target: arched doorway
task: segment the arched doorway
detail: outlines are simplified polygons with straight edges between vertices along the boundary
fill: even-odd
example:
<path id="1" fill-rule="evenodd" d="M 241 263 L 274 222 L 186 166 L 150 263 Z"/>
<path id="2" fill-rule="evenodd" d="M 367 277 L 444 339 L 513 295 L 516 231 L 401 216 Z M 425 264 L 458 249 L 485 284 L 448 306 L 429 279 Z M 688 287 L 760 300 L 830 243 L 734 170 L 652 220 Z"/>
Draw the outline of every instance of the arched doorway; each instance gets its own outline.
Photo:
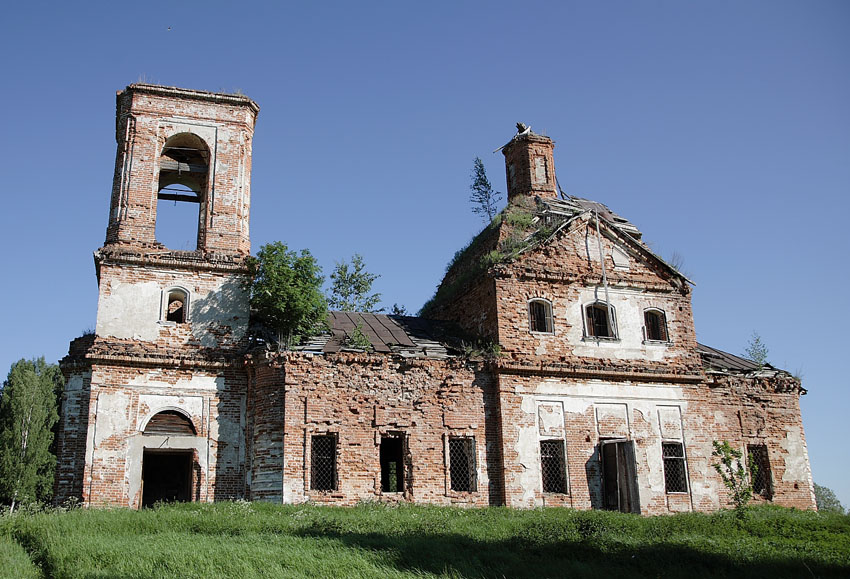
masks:
<path id="1" fill-rule="evenodd" d="M 149 507 L 159 502 L 188 502 L 192 500 L 193 474 L 196 469 L 197 462 L 194 449 L 154 448 L 144 448 L 142 460 L 142 507 Z M 182 413 L 172 410 L 165 410 L 153 416 L 147 424 L 143 432 L 144 436 L 196 436 L 196 431 L 191 420 Z"/>

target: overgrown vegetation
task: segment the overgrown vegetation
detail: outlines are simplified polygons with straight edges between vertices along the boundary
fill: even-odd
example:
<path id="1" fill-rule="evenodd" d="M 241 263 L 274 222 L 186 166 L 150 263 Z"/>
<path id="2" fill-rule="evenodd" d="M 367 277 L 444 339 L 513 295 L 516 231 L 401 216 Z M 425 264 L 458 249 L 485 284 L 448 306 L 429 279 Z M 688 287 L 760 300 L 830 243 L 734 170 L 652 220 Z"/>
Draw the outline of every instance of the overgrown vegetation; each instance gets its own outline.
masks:
<path id="1" fill-rule="evenodd" d="M 54 470 L 56 461 L 53 451 L 54 427 L 58 421 L 57 396 L 65 382 L 57 365 L 45 363 L 44 358 L 21 360 L 13 364 L 0 392 L 0 500 L 14 510 L 17 505 L 46 500 L 52 496 Z"/>
<path id="2" fill-rule="evenodd" d="M 446 280 L 439 286 L 434 295 L 419 309 L 419 315 L 427 317 L 433 309 L 451 299 L 472 280 L 491 267 L 511 261 L 521 252 L 549 238 L 555 230 L 551 225 L 543 225 L 535 219 L 532 200 L 520 200 L 510 204 L 500 213 L 494 216 L 488 225 L 464 247 L 457 251 L 446 266 Z M 497 244 L 493 238 L 499 233 L 500 228 L 505 228 L 506 235 Z M 487 244 L 492 248 L 485 252 Z"/>
<path id="3" fill-rule="evenodd" d="M 345 339 L 345 345 L 349 347 L 366 351 L 372 350 L 372 346 L 370 341 L 367 336 L 363 332 L 363 323 L 358 323 L 352 331 L 346 334 Z"/>
<path id="4" fill-rule="evenodd" d="M 310 336 L 315 335 L 324 330 L 327 318 L 327 303 L 321 289 L 324 280 L 320 267 L 308 249 L 302 250 L 299 254 L 290 250 L 283 242 L 275 242 L 262 246 L 256 257 L 247 260 L 251 277 L 248 288 L 253 316 L 275 333 L 275 338 L 280 347 L 288 349 Z"/>
<path id="5" fill-rule="evenodd" d="M 739 519 L 743 520 L 746 515 L 746 508 L 753 495 L 752 481 L 758 472 L 758 467 L 751 458 L 747 469 L 742 461 L 743 455 L 742 451 L 731 446 L 728 441 L 713 441 L 713 450 L 712 455 L 715 459 L 712 465 L 719 475 L 730 494 L 730 503 Z"/>
<path id="6" fill-rule="evenodd" d="M 328 299 L 329 307 L 336 310 L 350 312 L 367 312 L 382 311 L 375 309 L 381 299 L 381 293 L 372 293 L 371 289 L 374 282 L 380 276 L 367 271 L 362 256 L 354 253 L 350 264 L 344 261 L 338 262 L 330 277 L 332 282 Z"/>
<path id="7" fill-rule="evenodd" d="M 758 365 L 758 369 L 761 370 L 767 362 L 768 349 L 757 332 L 753 331 L 751 338 L 745 350 L 745 357 Z"/>
<path id="8" fill-rule="evenodd" d="M 471 191 L 470 200 L 473 212 L 481 216 L 487 222 L 491 221 L 497 215 L 497 205 L 501 198 L 501 193 L 494 191 L 486 173 L 482 160 L 478 157 L 475 157 L 473 166 L 472 181 L 470 188 Z"/>
<path id="9" fill-rule="evenodd" d="M 466 358 L 471 359 L 496 360 L 502 355 L 502 349 L 500 344 L 491 340 L 478 340 L 470 342 L 462 342 L 462 348 L 463 354 Z"/>
<path id="10" fill-rule="evenodd" d="M 0 517 L 0 553 L 4 554 L 6 576 L 34 576 L 39 569 L 43 576 L 70 578 L 95 577 L 245 577 L 455 577 L 687 577 L 691 579 L 723 577 L 846 577 L 850 571 L 850 517 L 769 507 L 754 508 L 746 521 L 740 524 L 732 513 L 684 514 L 650 518 L 603 511 L 580 512 L 559 508 L 512 510 L 504 508 L 467 509 L 424 506 L 368 504 L 350 508 L 235 502 L 211 504 L 188 503 L 141 511 L 82 509 Z M 33 562 L 27 567 L 22 553 L 27 553 Z"/>

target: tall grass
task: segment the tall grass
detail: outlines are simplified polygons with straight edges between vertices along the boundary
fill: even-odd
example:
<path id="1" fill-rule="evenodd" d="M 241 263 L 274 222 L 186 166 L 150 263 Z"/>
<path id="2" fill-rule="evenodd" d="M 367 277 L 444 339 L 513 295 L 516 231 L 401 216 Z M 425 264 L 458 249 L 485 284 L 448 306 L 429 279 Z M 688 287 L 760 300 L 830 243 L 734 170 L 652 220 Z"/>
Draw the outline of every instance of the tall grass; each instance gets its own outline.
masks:
<path id="1" fill-rule="evenodd" d="M 114 510 L 79 510 L 22 515 L 0 519 L 0 539 L 13 536 L 18 560 L 24 552 L 47 577 L 569 577 L 621 576 L 626 577 L 850 577 L 850 517 L 769 507 L 753 509 L 742 524 L 731 513 L 689 514 L 649 518 L 600 511 L 580 512 L 555 508 L 527 511 L 499 508 L 467 509 L 421 506 L 368 504 L 353 508 L 232 503 L 172 505 L 144 511 Z M 13 553 L 0 541 L 0 554 Z"/>

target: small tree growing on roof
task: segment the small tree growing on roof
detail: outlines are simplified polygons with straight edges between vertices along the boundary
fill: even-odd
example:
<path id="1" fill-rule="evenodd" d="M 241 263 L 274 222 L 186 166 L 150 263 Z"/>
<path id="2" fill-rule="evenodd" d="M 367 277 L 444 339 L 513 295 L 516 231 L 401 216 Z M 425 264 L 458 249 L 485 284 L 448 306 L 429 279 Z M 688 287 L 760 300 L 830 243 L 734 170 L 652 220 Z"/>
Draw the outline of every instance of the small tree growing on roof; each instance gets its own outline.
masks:
<path id="1" fill-rule="evenodd" d="M 473 166 L 470 201 L 472 205 L 473 212 L 481 216 L 487 223 L 491 222 L 497 213 L 497 203 L 502 198 L 499 192 L 494 191 L 487 177 L 483 162 L 479 157 L 475 157 Z"/>
<path id="2" fill-rule="evenodd" d="M 758 369 L 761 370 L 767 362 L 767 358 L 768 350 L 758 333 L 754 331 L 745 350 L 745 357 L 758 365 Z"/>
<path id="3" fill-rule="evenodd" d="M 251 278 L 248 287 L 252 312 L 260 321 L 276 333 L 278 345 L 288 349 L 310 336 L 325 330 L 327 317 L 327 303 L 321 289 L 324 279 L 319 265 L 308 250 L 302 250 L 300 254 L 290 250 L 283 242 L 275 242 L 262 246 L 256 257 L 247 260 Z"/>
<path id="4" fill-rule="evenodd" d="M 384 309 L 375 309 L 381 299 L 381 293 L 371 293 L 373 283 L 380 276 L 367 271 L 362 256 L 358 254 L 353 254 L 350 265 L 344 261 L 338 262 L 330 277 L 332 281 L 328 302 L 331 309 L 342 311 L 373 312 L 381 311 Z"/>

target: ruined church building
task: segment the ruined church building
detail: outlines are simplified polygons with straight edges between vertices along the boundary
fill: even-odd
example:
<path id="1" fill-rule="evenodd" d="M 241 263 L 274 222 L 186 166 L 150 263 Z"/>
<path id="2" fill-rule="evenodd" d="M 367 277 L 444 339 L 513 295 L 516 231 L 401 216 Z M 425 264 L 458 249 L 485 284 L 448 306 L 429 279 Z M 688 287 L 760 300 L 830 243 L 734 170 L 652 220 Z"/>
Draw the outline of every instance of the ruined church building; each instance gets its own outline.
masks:
<path id="1" fill-rule="evenodd" d="M 727 440 L 757 463 L 756 500 L 803 508 L 816 508 L 799 403 L 801 382 L 787 373 L 696 343 L 688 278 L 650 251 L 636 226 L 599 203 L 558 193 L 552 140 L 523 126 L 504 147 L 509 206 L 457 256 L 421 317 L 331 312 L 330 331 L 291 351 L 274 351 L 251 339 L 246 260 L 250 253 L 249 224 L 252 138 L 259 107 L 248 97 L 134 83 L 117 94 L 116 160 L 105 244 L 93 254 L 99 290 L 96 332 L 74 340 L 61 364 L 66 379 L 58 438 L 57 501 L 77 496 L 85 505 L 140 508 L 162 500 L 211 501 L 240 498 L 286 503 L 309 502 L 346 505 L 369 501 L 517 507 L 560 506 L 651 514 L 715 510 L 728 504 L 725 487 L 711 466 L 712 441 Z M 198 206 L 197 250 L 168 249 L 155 238 L 159 201 Z M 469 338 L 500 346 L 502 352 L 470 351 Z M 349 336 L 359 325 L 372 348 L 355 348 Z"/>

